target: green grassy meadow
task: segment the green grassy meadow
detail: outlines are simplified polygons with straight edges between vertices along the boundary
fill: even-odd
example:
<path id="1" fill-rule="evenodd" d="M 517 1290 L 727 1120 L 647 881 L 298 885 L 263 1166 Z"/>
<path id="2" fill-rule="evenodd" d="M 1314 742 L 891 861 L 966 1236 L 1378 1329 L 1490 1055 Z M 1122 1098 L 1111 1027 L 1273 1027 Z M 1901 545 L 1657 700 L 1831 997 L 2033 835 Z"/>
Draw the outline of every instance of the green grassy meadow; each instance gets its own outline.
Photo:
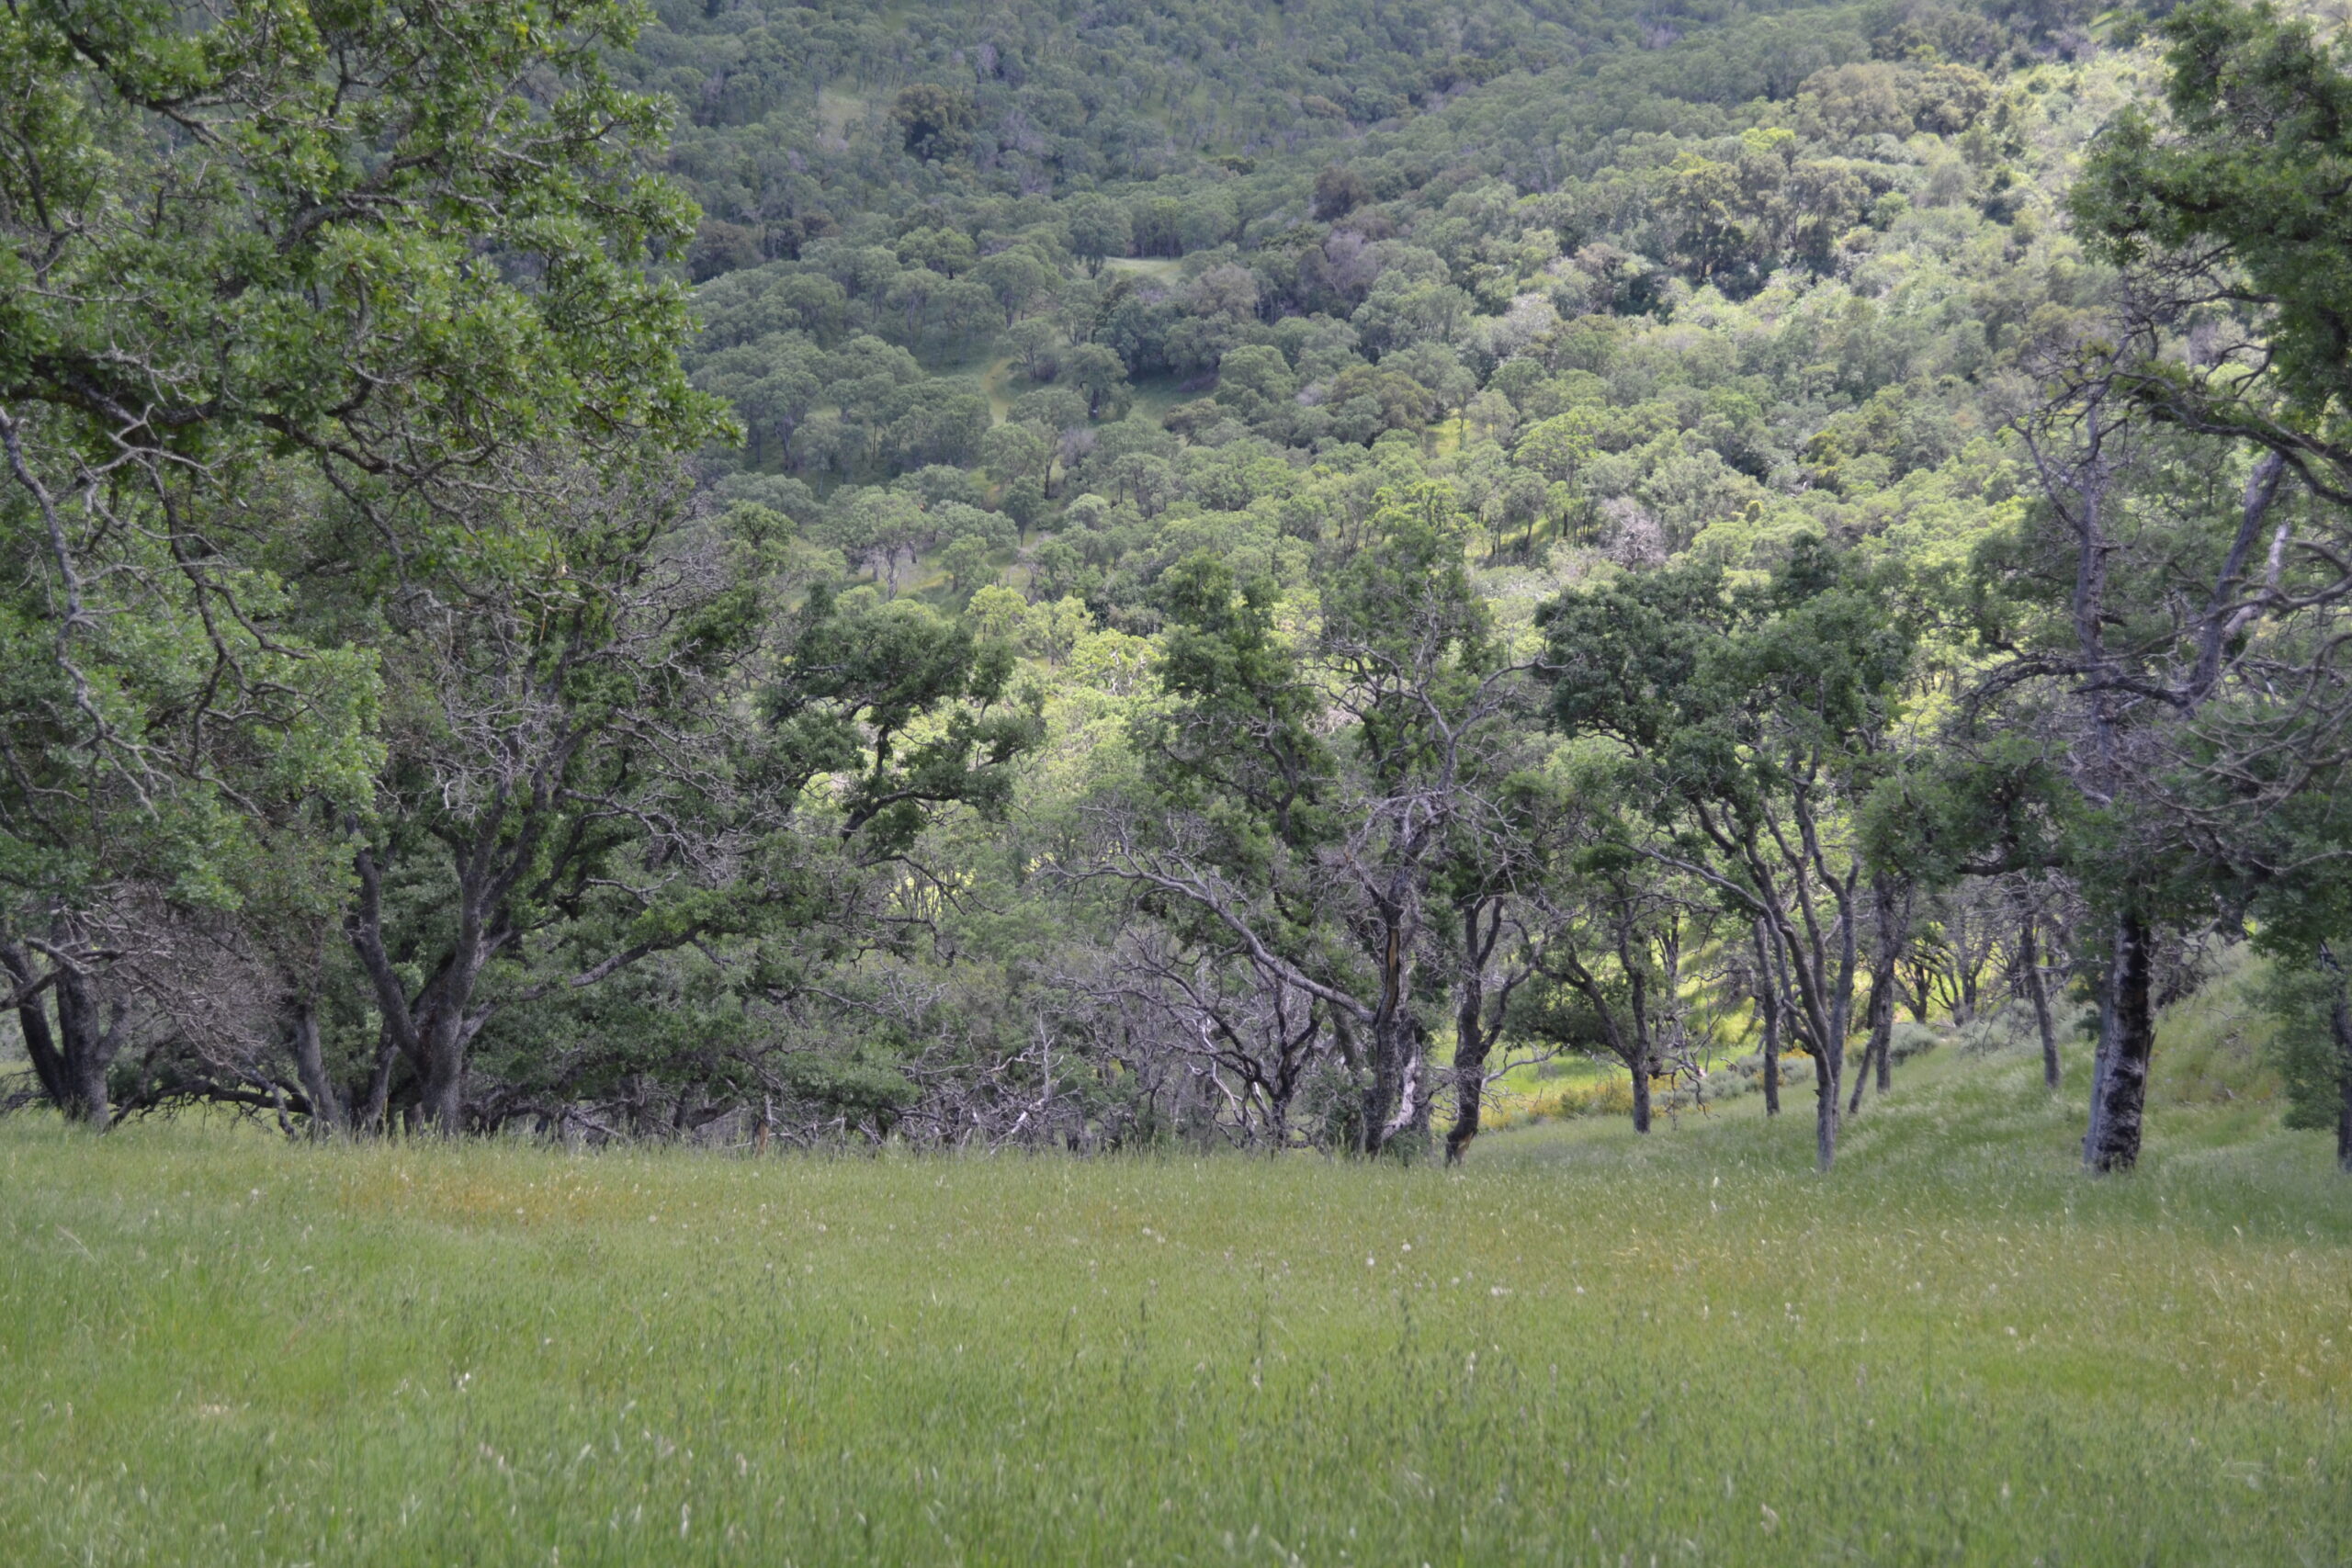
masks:
<path id="1" fill-rule="evenodd" d="M 1635 1140 L 1615 1119 L 1544 1123 L 1482 1141 L 1467 1174 L 1293 1158 L 747 1157 L 685 1152 L 582 1155 L 519 1146 L 303 1148 L 232 1128 L 153 1122 L 96 1141 L 26 1116 L 0 1125 L 0 1562 L 19 1563 L 1634 1562 L 2342 1563 L 2352 1560 L 2352 1196 L 2317 1135 L 2277 1134 L 2269 1109 L 2240 1100 L 2161 1107 L 2145 1167 L 2128 1179 L 2091 1181 L 2072 1166 L 2077 1093 L 2049 1102 L 2025 1054 L 1925 1056 L 1853 1125 L 1836 1173 L 1812 1175 L 1806 1103 L 1769 1125 L 1753 1096 Z"/>

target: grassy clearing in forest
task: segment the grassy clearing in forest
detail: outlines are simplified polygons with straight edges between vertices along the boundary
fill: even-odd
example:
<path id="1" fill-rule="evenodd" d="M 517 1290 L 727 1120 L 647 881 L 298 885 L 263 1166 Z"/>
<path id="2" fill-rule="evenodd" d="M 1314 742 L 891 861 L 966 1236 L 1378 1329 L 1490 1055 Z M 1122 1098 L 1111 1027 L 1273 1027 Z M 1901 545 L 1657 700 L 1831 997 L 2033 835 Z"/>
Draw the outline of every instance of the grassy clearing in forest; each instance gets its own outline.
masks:
<path id="1" fill-rule="evenodd" d="M 1806 1106 L 1769 1125 L 1753 1097 L 1635 1143 L 1619 1122 L 1555 1122 L 1482 1142 L 1467 1175 L 1292 1158 L 739 1158 L 682 1152 L 581 1156 L 515 1146 L 311 1148 L 186 1125 L 134 1125 L 100 1142 L 25 1117 L 0 1127 L 0 1561 L 184 1563 L 1103 1562 L 2341 1562 L 2352 1560 L 2352 1201 L 2316 1134 L 2281 1135 L 2237 1105 L 2163 1110 L 2142 1172 L 2101 1183 L 2074 1172 L 2075 1100 L 2047 1101 L 2029 1055 L 1935 1052 L 1862 1113 L 1831 1177 L 1811 1175 Z"/>
<path id="2" fill-rule="evenodd" d="M 1182 277 L 1182 262 L 1181 258 L 1164 258 L 1106 257 L 1102 264 L 1105 270 L 1116 273 L 1125 273 L 1160 283 L 1173 284 Z"/>
<path id="3" fill-rule="evenodd" d="M 851 123 L 867 112 L 871 103 L 866 96 L 827 86 L 819 89 L 817 107 L 818 119 L 823 139 L 837 143 L 844 141 Z"/>

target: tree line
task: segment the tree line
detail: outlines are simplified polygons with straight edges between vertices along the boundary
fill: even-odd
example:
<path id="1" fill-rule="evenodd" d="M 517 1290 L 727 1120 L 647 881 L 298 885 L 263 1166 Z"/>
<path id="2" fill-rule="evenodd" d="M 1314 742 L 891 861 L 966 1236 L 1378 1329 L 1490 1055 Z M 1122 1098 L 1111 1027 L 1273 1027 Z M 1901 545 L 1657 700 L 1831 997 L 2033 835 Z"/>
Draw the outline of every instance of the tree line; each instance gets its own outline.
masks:
<path id="1" fill-rule="evenodd" d="M 0 434 L 6 455 L 0 943 L 28 1100 L 91 1122 L 204 1102 L 339 1136 L 398 1129 L 1111 1147 L 1168 1140 L 1464 1158 L 1503 1078 L 1565 1054 L 1624 1068 L 1635 1119 L 1753 1080 L 1770 1109 L 1807 1079 L 1821 1164 L 1918 1024 L 2018 1007 L 2055 1088 L 2077 1012 L 2097 1042 L 2085 1159 L 2104 1171 L 2138 1157 L 2156 1012 L 2218 941 L 2271 952 L 2294 1118 L 2352 1139 L 2352 1011 L 2341 976 L 2339 605 L 2352 579 L 2342 224 L 2327 184 L 2352 99 L 2342 44 L 2268 8 L 2207 0 L 2099 39 L 2069 16 L 1908 7 L 1749 17 L 1667 38 L 1600 14 L 1506 62 L 1496 17 L 1390 16 L 1346 48 L 1389 63 L 1333 96 L 1351 6 L 1319 37 L 1254 6 L 1074 30 L 1017 8 L 959 33 L 947 7 L 872 38 L 816 10 L 536 3 L 179 12 L 49 0 L 7 14 Z M 1080 84 L 1150 58 L 1172 72 L 1117 99 Z"/>

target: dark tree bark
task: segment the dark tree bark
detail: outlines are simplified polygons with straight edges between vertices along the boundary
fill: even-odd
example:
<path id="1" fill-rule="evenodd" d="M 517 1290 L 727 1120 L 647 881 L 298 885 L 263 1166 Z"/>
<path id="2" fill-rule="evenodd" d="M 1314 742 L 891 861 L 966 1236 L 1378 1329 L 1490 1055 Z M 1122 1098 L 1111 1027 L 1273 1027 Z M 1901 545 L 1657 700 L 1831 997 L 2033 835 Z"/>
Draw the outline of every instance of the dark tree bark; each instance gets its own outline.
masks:
<path id="1" fill-rule="evenodd" d="M 1891 1091 L 1891 1035 L 1894 1020 L 1894 1001 L 1891 994 L 1880 1026 L 1880 1034 L 1875 1055 L 1875 1075 L 1877 1090 L 1883 1096 Z"/>
<path id="2" fill-rule="evenodd" d="M 1491 1044 L 1478 1021 L 1479 1005 L 1466 997 L 1457 1014 L 1457 1051 L 1453 1071 L 1455 1090 L 1456 1112 L 1444 1142 L 1444 1161 L 1448 1166 L 1461 1165 L 1468 1147 L 1480 1132 L 1485 1069 Z"/>
<path id="3" fill-rule="evenodd" d="M 310 1121 L 313 1137 L 332 1136 L 349 1131 L 346 1110 L 325 1068 L 314 997 L 305 996 L 297 1002 L 292 1021 L 292 1037 L 298 1077 L 310 1104 Z"/>
<path id="4" fill-rule="evenodd" d="M 1856 961 L 1854 883 L 1860 875 L 1858 867 L 1840 881 L 1825 875 L 1837 914 L 1828 932 L 1808 898 L 1798 905 L 1805 921 L 1802 935 L 1783 908 L 1769 904 L 1767 926 L 1774 942 L 1776 965 L 1785 963 L 1795 982 L 1793 1012 L 1798 1042 L 1814 1062 L 1816 1093 L 1816 1168 L 1825 1172 L 1833 1166 L 1840 1124 L 1840 1100 Z"/>
<path id="5" fill-rule="evenodd" d="M 1904 966 L 1908 972 L 1908 978 L 1903 988 L 1908 993 L 1903 999 L 1913 1010 L 1916 1018 L 1924 1021 L 1932 1014 L 1936 986 L 1934 974 L 1925 962 L 1914 961 Z"/>
<path id="6" fill-rule="evenodd" d="M 1480 1129 L 1486 1066 L 1493 1041 L 1486 1021 L 1485 960 L 1490 953 L 1502 919 L 1499 906 L 1492 909 L 1482 923 L 1480 907 L 1473 905 L 1462 910 L 1464 960 L 1456 1014 L 1456 1047 L 1453 1073 L 1455 1093 L 1455 1115 L 1444 1143 L 1444 1164 L 1459 1165 Z"/>
<path id="7" fill-rule="evenodd" d="M 1980 982 L 1991 943 L 1986 933 L 1976 931 L 1968 906 L 1960 903 L 1952 909 L 1950 922 L 1952 996 L 1951 1020 L 1955 1025 L 1965 1025 L 1975 1019 L 1980 1010 Z"/>
<path id="8" fill-rule="evenodd" d="M 1827 784 L 1819 773 L 1817 756 L 1793 779 L 1784 818 L 1770 808 L 1743 818 L 1701 804 L 1693 814 L 1697 823 L 1730 863 L 1746 874 L 1744 883 L 1687 860 L 1675 863 L 1741 898 L 1770 939 L 1772 973 L 1784 986 L 1793 1033 L 1815 1065 L 1817 1168 L 1826 1172 L 1834 1163 L 1839 1121 L 1839 1101 L 1859 964 L 1860 861 L 1849 860 L 1841 872 L 1834 863 L 1820 828 Z"/>
<path id="9" fill-rule="evenodd" d="M 2039 949 L 2038 911 L 2029 907 L 2020 922 L 2018 958 L 2028 995 L 2033 1008 L 2041 1043 L 2045 1087 L 2054 1092 L 2061 1087 L 2061 1066 L 2057 1041 Z"/>
<path id="10" fill-rule="evenodd" d="M 2154 1021 L 2150 987 L 2154 935 L 2138 910 L 2129 910 L 2119 919 L 2113 956 L 2102 988 L 2100 1052 L 2086 1145 L 2086 1164 L 2099 1173 L 2132 1168 L 2140 1150 Z M 2257 617 L 2257 607 L 2234 604 L 2253 545 L 2280 489 L 2285 463 L 2274 451 L 2256 460 L 2246 482 L 2240 526 L 2197 631 L 2198 661 L 2188 680 L 2166 695 L 2181 714 L 2192 713 L 2216 690 L 2229 645 Z M 2098 716 L 2103 743 L 2111 747 L 2115 721 L 2103 710 Z M 2097 593 L 2078 593 L 2078 602 L 2104 606 L 2104 563 Z M 2096 632 L 2083 637 L 2085 651 L 2105 657 L 2105 646 Z"/>
<path id="11" fill-rule="evenodd" d="M 65 1066 L 51 1032 L 44 993 L 54 978 L 44 976 L 25 949 L 14 943 L 0 946 L 0 966 L 5 966 L 18 998 L 17 1010 L 20 1032 L 37 1079 L 50 1103 L 62 1110 L 71 1098 Z"/>
<path id="12" fill-rule="evenodd" d="M 1363 1143 L 1361 1152 L 1369 1156 L 1385 1153 L 1399 1136 L 1428 1125 L 1425 1061 L 1420 1046 L 1423 1032 L 1413 1011 L 1412 992 L 1415 972 L 1411 890 L 1390 886 L 1374 902 L 1383 936 L 1376 949 L 1379 981 L 1377 1000 L 1368 1023 L 1371 1075 L 1363 1091 Z"/>
<path id="13" fill-rule="evenodd" d="M 31 939 L 0 947 L 0 962 L 18 996 L 17 1017 L 27 1051 L 46 1098 L 69 1120 L 85 1122 L 103 1133 L 114 1118 L 107 1075 L 118 1051 L 127 1004 L 119 998 L 105 1001 L 88 968 L 57 947 Z M 32 953 L 36 948 L 49 963 L 45 973 Z M 54 1022 L 50 1018 L 49 998 L 53 998 Z"/>
<path id="14" fill-rule="evenodd" d="M 1826 1053 L 1816 1046 L 1813 1051 L 1816 1082 L 1816 1168 L 1825 1172 L 1830 1168 L 1834 1161 L 1839 1125 L 1838 1100 L 1842 1049 L 1833 1046 Z"/>
<path id="15" fill-rule="evenodd" d="M 1650 1133 L 1653 1118 L 1652 1079 L 1660 1055 L 1656 1043 L 1658 1026 L 1651 1012 L 1646 968 L 1632 953 L 1633 938 L 1625 923 L 1621 923 L 1616 934 L 1621 965 L 1628 982 L 1626 1005 L 1622 1010 L 1572 947 L 1563 944 L 1553 951 L 1545 969 L 1577 992 L 1592 1009 L 1609 1052 L 1626 1066 L 1632 1080 L 1633 1124 L 1637 1135 Z M 1668 941 L 1668 976 L 1675 974 L 1673 939 Z"/>
<path id="16" fill-rule="evenodd" d="M 387 1024 L 375 1066 L 368 1079 L 366 1100 L 356 1120 L 356 1129 L 372 1134 L 385 1131 L 393 1072 L 400 1059 L 400 1050 Z"/>
<path id="17" fill-rule="evenodd" d="M 1878 928 L 1870 997 L 1871 1034 L 1870 1046 L 1877 1091 L 1883 1096 L 1891 1091 L 1891 1036 L 1900 998 L 1900 961 L 1910 945 L 1914 889 L 1892 876 L 1882 876 L 1874 880 L 1873 894 Z M 1967 1006 L 1973 1011 L 1975 990 L 1974 969 L 1981 962 L 1981 956 L 1968 964 Z M 1859 1109 L 1861 1085 L 1857 1081 L 1854 1108 Z"/>
<path id="18" fill-rule="evenodd" d="M 2337 1039 L 2344 1056 L 2337 1130 L 2337 1159 L 2340 1171 L 2352 1176 L 2352 1028 L 2340 1028 Z"/>
<path id="19" fill-rule="evenodd" d="M 2173 682 L 2148 669 L 2141 651 L 2119 652 L 2109 646 L 2110 588 L 2121 547 L 2108 527 L 2109 502 L 2126 465 L 2132 417 L 2110 370 L 2066 390 L 2056 420 L 2018 423 L 2054 512 L 2075 536 L 2076 560 L 2070 607 L 2079 663 L 2069 677 L 2086 695 L 2092 738 L 2075 782 L 2089 800 L 2106 808 L 2120 807 L 2136 789 L 2162 788 L 2127 740 L 2145 724 L 2191 719 L 2219 688 L 2248 629 L 2278 604 L 2277 570 L 2291 530 L 2291 519 L 2281 519 L 2273 536 L 2268 580 L 2258 591 L 2247 591 L 2255 549 L 2287 475 L 2285 461 L 2276 449 L 2256 459 L 2247 478 L 2236 536 L 2220 563 L 2205 607 L 2173 648 L 2196 656 L 2185 678 Z M 2128 1169 L 2137 1163 L 2154 1022 L 2149 985 L 2154 935 L 2142 910 L 2127 907 L 2116 927 L 2112 952 L 2100 987 L 2100 1033 L 2084 1151 L 2086 1166 L 2098 1172 Z M 2049 440 L 2059 429 L 2069 433 L 2063 450 Z"/>
<path id="20" fill-rule="evenodd" d="M 2151 988 L 2153 939 L 2145 921 L 2137 913 L 2127 913 L 2118 920 L 2112 958 L 2102 991 L 2100 1059 L 2086 1159 L 2093 1170 L 2105 1173 L 2132 1168 L 2139 1156 L 2154 1024 Z"/>
<path id="21" fill-rule="evenodd" d="M 1508 968 L 1490 989 L 1488 980 L 1490 964 L 1507 929 L 1514 929 L 1505 897 L 1492 895 L 1462 900 L 1458 907 L 1462 920 L 1463 960 L 1456 1020 L 1456 1049 L 1453 1074 L 1457 1110 L 1444 1144 L 1445 1164 L 1459 1165 L 1480 1130 L 1487 1068 L 1512 992 L 1532 973 L 1532 964 L 1521 960 Z"/>
<path id="22" fill-rule="evenodd" d="M 40 945 L 51 964 L 47 975 L 38 975 L 26 949 L 12 945 L 2 959 L 19 990 L 31 987 L 36 993 L 20 1002 L 17 1018 L 38 1077 L 53 1105 L 69 1120 L 84 1122 L 103 1133 L 114 1119 L 107 1075 L 118 1050 L 127 1004 L 121 1000 L 103 1001 L 88 969 L 44 944 Z M 43 1005 L 41 990 L 53 997 L 55 1019 L 51 1024 Z"/>
<path id="23" fill-rule="evenodd" d="M 1771 953 L 1765 923 L 1759 919 L 1751 928 L 1758 964 L 1756 994 L 1763 1022 L 1762 1073 L 1767 1116 L 1775 1118 L 1781 1111 L 1780 1060 L 1782 1048 L 1778 986 L 1771 962 Z"/>
<path id="24" fill-rule="evenodd" d="M 1886 1056 L 1893 1009 L 1891 988 L 1875 974 L 1865 1004 L 1866 1036 L 1863 1058 L 1859 1066 L 1845 1112 L 1849 1117 L 1858 1114 L 1875 1064 L 1881 1093 L 1888 1089 Z"/>

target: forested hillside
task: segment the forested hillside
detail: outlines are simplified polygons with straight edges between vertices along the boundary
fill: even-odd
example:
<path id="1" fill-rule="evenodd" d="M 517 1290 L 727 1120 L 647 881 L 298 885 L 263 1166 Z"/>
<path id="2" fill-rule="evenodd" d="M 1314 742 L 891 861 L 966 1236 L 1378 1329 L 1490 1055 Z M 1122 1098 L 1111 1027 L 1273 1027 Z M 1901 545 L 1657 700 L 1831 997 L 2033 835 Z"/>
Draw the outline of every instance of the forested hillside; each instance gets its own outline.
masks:
<path id="1" fill-rule="evenodd" d="M 1057 4 L 506 1 L 208 11 L 40 0 L 0 17 L 0 420 L 10 471 L 0 502 L 0 928 L 27 1100 L 88 1119 L 211 1102 L 313 1132 L 458 1131 L 1106 1148 L 1169 1141 L 1463 1157 L 1491 1095 L 1584 1060 L 1623 1074 L 1638 1128 L 1659 1098 L 1804 1094 L 1818 1159 L 1924 1028 L 2002 1022 L 2049 1063 L 2080 1030 L 2099 1041 L 2086 1157 L 2103 1170 L 2136 1158 L 2155 1015 L 2241 942 L 2266 949 L 2294 1118 L 2352 1140 L 2352 1017 L 2335 954 L 2346 939 L 2340 609 L 2352 587 L 2352 228 L 2330 184 L 2352 148 L 2352 63 L 2334 25 L 2209 0 L 2166 14 L 2042 5 Z"/>

